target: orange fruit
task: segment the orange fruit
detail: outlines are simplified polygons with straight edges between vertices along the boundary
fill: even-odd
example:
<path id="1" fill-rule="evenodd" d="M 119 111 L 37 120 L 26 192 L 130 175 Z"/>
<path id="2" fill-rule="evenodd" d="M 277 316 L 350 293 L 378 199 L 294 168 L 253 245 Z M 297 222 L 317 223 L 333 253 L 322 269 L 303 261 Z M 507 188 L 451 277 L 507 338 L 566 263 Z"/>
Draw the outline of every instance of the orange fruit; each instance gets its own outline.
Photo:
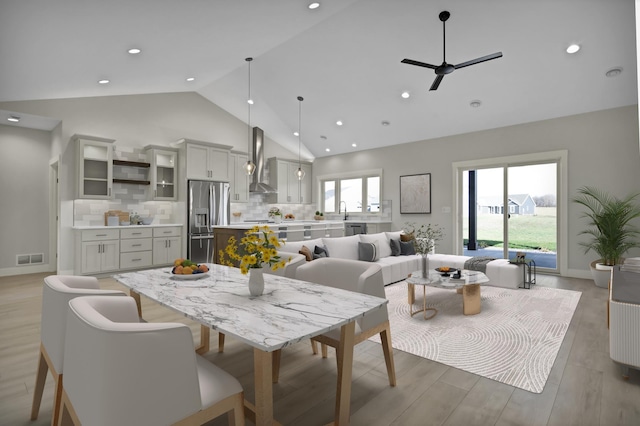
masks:
<path id="1" fill-rule="evenodd" d="M 209 271 L 208 267 L 204 264 L 201 264 L 200 266 L 199 264 L 198 270 L 204 273 Z"/>
<path id="2" fill-rule="evenodd" d="M 182 274 L 183 270 L 183 267 L 181 266 L 176 266 L 174 270 L 174 274 Z"/>

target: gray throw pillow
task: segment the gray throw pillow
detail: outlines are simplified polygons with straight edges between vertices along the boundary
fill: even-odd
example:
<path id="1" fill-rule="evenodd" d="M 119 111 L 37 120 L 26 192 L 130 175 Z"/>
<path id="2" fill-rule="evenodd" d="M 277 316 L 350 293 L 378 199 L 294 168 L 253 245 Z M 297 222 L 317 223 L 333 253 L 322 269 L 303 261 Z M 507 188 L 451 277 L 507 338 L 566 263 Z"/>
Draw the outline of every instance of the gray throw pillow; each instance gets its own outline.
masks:
<path id="1" fill-rule="evenodd" d="M 327 249 L 323 246 L 316 246 L 314 250 L 313 258 L 314 260 L 323 257 L 329 257 L 329 254 Z"/>
<path id="2" fill-rule="evenodd" d="M 393 256 L 398 256 L 402 253 L 401 252 L 400 240 L 396 240 L 392 239 L 390 240 L 391 254 Z"/>
<path id="3" fill-rule="evenodd" d="M 377 260 L 378 256 L 378 251 L 377 247 L 375 243 L 363 242 L 359 242 L 358 244 L 359 260 L 364 261 L 373 262 Z"/>
<path id="4" fill-rule="evenodd" d="M 406 242 L 400 241 L 401 253 L 401 255 L 414 255 L 416 254 L 415 249 L 413 242 L 413 241 Z"/>

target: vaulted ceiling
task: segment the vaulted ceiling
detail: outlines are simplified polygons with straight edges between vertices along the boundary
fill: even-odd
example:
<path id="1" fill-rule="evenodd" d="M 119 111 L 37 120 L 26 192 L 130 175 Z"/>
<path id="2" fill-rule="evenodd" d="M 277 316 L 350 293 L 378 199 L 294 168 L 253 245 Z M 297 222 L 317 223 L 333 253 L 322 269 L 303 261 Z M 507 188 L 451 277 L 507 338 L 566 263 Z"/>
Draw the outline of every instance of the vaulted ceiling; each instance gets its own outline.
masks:
<path id="1" fill-rule="evenodd" d="M 499 0 L 320 0 L 318 9 L 308 9 L 309 0 L 182 0 L 85 0 L 3 0 L 0 4 L 0 101 L 49 99 L 130 94 L 195 91 L 242 120 L 247 122 L 248 68 L 245 58 L 251 56 L 252 125 L 262 127 L 267 135 L 296 153 L 299 112 L 298 96 L 305 97 L 301 107 L 303 156 L 312 158 L 458 134 L 598 110 L 637 104 L 635 9 L 632 0 L 549 0 L 527 1 Z M 433 70 L 400 63 L 404 57 L 437 65 L 443 61 L 443 33 L 438 14 L 445 9 L 452 14 L 446 24 L 446 61 L 455 64 L 499 51 L 504 57 L 457 70 L 446 76 L 437 91 L 428 91 L 435 77 Z M 574 42 L 582 49 L 569 55 L 565 49 Z M 623 71 L 613 78 L 605 75 L 614 67 Z M 143 50 L 137 56 L 126 53 L 132 46 Z M 99 79 L 110 79 L 110 84 L 98 84 Z M 411 97 L 400 97 L 405 90 Z"/>

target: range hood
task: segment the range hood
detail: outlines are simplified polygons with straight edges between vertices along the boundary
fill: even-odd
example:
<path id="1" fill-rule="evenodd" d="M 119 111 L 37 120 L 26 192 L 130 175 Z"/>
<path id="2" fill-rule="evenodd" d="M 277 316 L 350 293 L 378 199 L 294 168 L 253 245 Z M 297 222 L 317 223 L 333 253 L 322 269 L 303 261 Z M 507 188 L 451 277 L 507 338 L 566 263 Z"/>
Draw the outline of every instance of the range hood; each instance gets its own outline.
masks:
<path id="1" fill-rule="evenodd" d="M 265 165 L 264 152 L 264 134 L 263 130 L 254 126 L 252 139 L 253 143 L 253 156 L 252 160 L 256 166 L 253 176 L 252 182 L 249 186 L 250 193 L 259 193 L 263 194 L 276 193 L 278 192 L 264 181 L 264 169 Z"/>

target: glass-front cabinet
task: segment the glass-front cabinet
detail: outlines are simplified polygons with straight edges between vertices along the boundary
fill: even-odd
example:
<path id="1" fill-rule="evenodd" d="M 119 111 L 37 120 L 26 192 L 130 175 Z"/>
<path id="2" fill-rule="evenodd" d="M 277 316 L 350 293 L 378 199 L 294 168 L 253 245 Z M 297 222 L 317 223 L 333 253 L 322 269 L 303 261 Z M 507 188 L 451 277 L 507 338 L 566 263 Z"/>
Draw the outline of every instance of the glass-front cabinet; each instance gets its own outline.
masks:
<path id="1" fill-rule="evenodd" d="M 151 167 L 150 171 L 151 191 L 150 198 L 154 200 L 177 200 L 177 176 L 178 152 L 174 150 L 170 150 L 166 148 L 161 148 L 147 146 L 146 148 L 149 162 Z"/>
<path id="2" fill-rule="evenodd" d="M 114 140 L 87 136 L 75 135 L 71 138 L 77 145 L 79 174 L 78 172 L 78 197 L 92 199 L 112 199 L 113 145 Z"/>

